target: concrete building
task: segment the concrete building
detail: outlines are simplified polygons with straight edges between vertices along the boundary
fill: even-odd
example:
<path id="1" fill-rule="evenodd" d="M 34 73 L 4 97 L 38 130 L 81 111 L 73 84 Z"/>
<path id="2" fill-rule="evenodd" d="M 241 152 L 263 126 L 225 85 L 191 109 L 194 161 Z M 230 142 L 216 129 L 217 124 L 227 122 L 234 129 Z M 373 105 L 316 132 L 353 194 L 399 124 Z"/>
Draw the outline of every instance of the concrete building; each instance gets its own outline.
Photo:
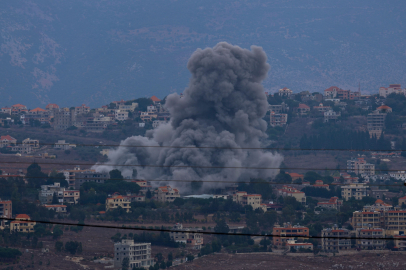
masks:
<path id="1" fill-rule="evenodd" d="M 271 113 L 272 111 L 276 113 L 277 114 L 282 113 L 288 111 L 289 107 L 283 102 L 279 105 L 270 105 L 269 104 L 268 109 Z"/>
<path id="2" fill-rule="evenodd" d="M 379 111 L 375 111 L 367 115 L 367 127 L 370 137 L 375 136 L 379 139 L 381 135 L 385 126 L 385 121 L 386 113 L 380 113 Z"/>
<path id="3" fill-rule="evenodd" d="M 283 185 L 281 189 L 277 189 L 277 194 L 278 196 L 287 197 L 294 197 L 296 200 L 304 205 L 306 204 L 306 197 L 304 192 L 300 191 L 293 187 L 285 185 Z"/>
<path id="4" fill-rule="evenodd" d="M 131 206 L 131 201 L 127 197 L 116 194 L 111 198 L 107 198 L 106 201 L 106 211 L 108 211 L 119 208 L 120 207 L 126 211 L 128 213 L 130 212 Z"/>
<path id="5" fill-rule="evenodd" d="M 343 200 L 339 200 L 339 198 L 337 197 L 331 197 L 328 202 L 319 202 L 317 203 L 317 207 L 327 208 L 330 209 L 334 209 L 339 210 L 343 203 Z"/>
<path id="6" fill-rule="evenodd" d="M 82 106 L 75 107 L 75 114 L 78 115 L 82 114 L 86 114 L 90 112 L 90 107 L 89 107 L 84 104 L 80 105 Z"/>
<path id="7" fill-rule="evenodd" d="M 351 236 L 351 231 L 346 229 L 334 227 L 333 228 L 329 228 L 321 230 L 321 241 L 322 249 L 327 252 L 338 252 L 341 250 L 349 250 L 351 247 L 351 239 L 349 239 Z"/>
<path id="8" fill-rule="evenodd" d="M 131 181 L 139 185 L 141 189 L 140 188 L 140 192 L 145 195 L 148 190 L 152 190 L 152 187 L 151 182 L 144 180 L 135 180 Z"/>
<path id="9" fill-rule="evenodd" d="M 134 243 L 134 240 L 122 239 L 121 242 L 114 244 L 114 268 L 121 268 L 124 258 L 128 258 L 129 264 L 130 269 L 135 268 L 140 268 L 142 267 L 147 269 L 155 264 L 154 260 L 151 256 L 151 243 Z"/>
<path id="10" fill-rule="evenodd" d="M 180 198 L 180 194 L 178 189 L 170 187 L 171 186 L 162 186 L 161 188 L 160 186 L 156 192 L 156 198 L 158 201 L 165 202 L 173 202 L 176 198 Z"/>
<path id="11" fill-rule="evenodd" d="M 54 184 L 50 185 L 41 185 L 41 189 L 39 193 L 39 199 L 42 205 L 43 204 L 51 204 L 55 193 L 58 199 L 58 203 L 63 203 L 63 200 L 65 188 L 61 187 L 59 183 L 55 182 Z"/>
<path id="12" fill-rule="evenodd" d="M 314 185 L 311 186 L 318 188 L 323 188 L 329 190 L 330 190 L 329 186 L 328 184 L 324 184 L 323 180 L 316 180 Z"/>
<path id="13" fill-rule="evenodd" d="M 75 204 L 79 203 L 80 195 L 80 191 L 78 190 L 65 190 L 63 194 L 63 202 L 64 204 L 68 203 L 71 204 Z"/>
<path id="14" fill-rule="evenodd" d="M 0 198 L 0 217 L 9 218 L 13 217 L 12 216 L 12 201 L 10 200 L 2 201 Z"/>
<path id="15" fill-rule="evenodd" d="M 26 106 L 21 104 L 16 104 L 11 106 L 11 114 L 13 115 L 17 115 L 28 112 L 28 110 Z"/>
<path id="16" fill-rule="evenodd" d="M 360 228 L 355 230 L 355 234 L 356 238 L 362 238 L 356 240 L 358 248 L 363 249 L 373 249 L 380 250 L 384 249 L 386 245 L 385 236 L 385 230 L 381 228 Z"/>
<path id="17" fill-rule="evenodd" d="M 28 154 L 32 152 L 32 148 L 31 146 L 19 144 L 20 145 L 16 145 L 11 147 L 11 151 L 20 153 L 21 154 Z"/>
<path id="18" fill-rule="evenodd" d="M 385 203 L 380 199 L 377 199 L 373 205 L 366 205 L 363 207 L 363 211 L 368 212 L 373 212 L 377 211 L 381 212 L 384 211 L 388 211 L 393 210 L 393 206 L 389 204 Z"/>
<path id="19" fill-rule="evenodd" d="M 309 235 L 309 229 L 310 228 L 297 225 L 298 226 L 293 226 L 289 223 L 282 225 L 282 227 L 278 225 L 277 225 L 273 227 L 273 231 L 272 235 L 274 235 L 273 240 L 273 245 L 280 246 L 281 246 L 288 240 L 293 237 L 301 237 L 302 239 L 306 239 Z"/>
<path id="20" fill-rule="evenodd" d="M 154 120 L 152 124 L 152 127 L 155 128 L 156 128 L 163 124 L 167 123 L 167 121 L 163 120 Z"/>
<path id="21" fill-rule="evenodd" d="M 54 148 L 57 149 L 65 150 L 69 150 L 74 147 L 77 147 L 75 146 L 77 145 L 68 143 L 64 140 L 58 140 L 56 144 L 55 142 Z"/>
<path id="22" fill-rule="evenodd" d="M 324 112 L 324 122 L 337 121 L 337 119 L 341 116 L 341 112 L 338 112 L 338 113 L 332 110 L 327 110 L 329 111 Z"/>
<path id="23" fill-rule="evenodd" d="M 350 173 L 354 173 L 358 175 L 362 175 L 361 174 L 370 176 L 375 175 L 375 166 L 376 165 L 367 163 L 364 158 L 354 158 L 352 159 L 347 161 L 347 172 Z"/>
<path id="24" fill-rule="evenodd" d="M 393 93 L 397 94 L 401 94 L 406 95 L 406 89 L 402 89 L 401 86 L 401 84 L 390 84 L 389 87 L 380 87 L 379 90 L 379 94 L 380 96 L 385 98 L 389 95 Z"/>
<path id="25" fill-rule="evenodd" d="M 270 116 L 270 126 L 274 127 L 279 126 L 285 126 L 287 123 L 288 115 L 286 114 L 275 113 L 274 111 L 271 111 Z"/>
<path id="26" fill-rule="evenodd" d="M 10 222 L 10 232 L 30 233 L 33 233 L 34 231 L 34 227 L 36 224 L 37 223 L 29 220 L 31 220 L 29 216 L 25 214 L 20 214 L 15 217 L 15 220 Z"/>
<path id="27" fill-rule="evenodd" d="M 25 145 L 32 147 L 34 149 L 36 149 L 40 147 L 39 140 L 37 140 L 28 138 L 24 140 L 23 139 L 22 144 Z"/>
<path id="28" fill-rule="evenodd" d="M 342 198 L 347 201 L 352 197 L 356 199 L 357 200 L 361 200 L 362 198 L 367 196 L 367 192 L 368 186 L 367 186 L 363 183 L 356 183 L 352 184 L 344 186 L 341 187 Z"/>
<path id="29" fill-rule="evenodd" d="M 379 228 L 383 227 L 384 221 L 380 212 L 376 211 L 371 212 L 369 211 L 355 211 L 354 213 L 353 211 L 352 225 L 354 229 L 365 228 Z"/>
<path id="30" fill-rule="evenodd" d="M 121 111 L 133 112 L 137 107 L 138 109 L 138 105 L 140 104 L 136 103 L 132 103 L 131 105 L 119 105 L 119 108 L 117 108 Z"/>
<path id="31" fill-rule="evenodd" d="M 4 108 L 1 108 L 0 112 L 6 114 L 11 115 L 11 108 L 7 107 L 2 107 Z"/>
<path id="32" fill-rule="evenodd" d="M 396 247 L 400 250 L 405 251 L 406 249 L 406 235 L 402 234 L 403 235 L 394 235 L 394 237 L 395 247 Z"/>
<path id="33" fill-rule="evenodd" d="M 286 242 L 286 250 L 290 251 L 292 247 L 293 248 L 298 251 L 301 250 L 313 250 L 313 245 L 312 243 L 296 242 L 298 241 L 292 238 L 293 239 L 288 239 Z"/>
<path id="34" fill-rule="evenodd" d="M 119 121 L 124 121 L 128 119 L 129 112 L 128 111 L 116 110 L 115 111 L 115 119 Z"/>
<path id="35" fill-rule="evenodd" d="M 406 196 L 404 196 L 400 198 L 399 197 L 398 202 L 399 206 L 402 206 L 403 204 L 406 205 Z"/>
<path id="36" fill-rule="evenodd" d="M 74 124 L 76 118 L 75 111 L 72 110 L 72 111 L 68 108 L 61 108 L 63 109 L 55 110 L 54 113 L 54 121 L 53 126 L 55 130 L 64 130 L 70 127 Z"/>
<path id="37" fill-rule="evenodd" d="M 66 205 L 62 205 L 56 204 L 58 205 L 44 205 L 45 208 L 49 210 L 53 210 L 58 213 L 66 213 L 67 211 L 67 207 Z"/>
<path id="38" fill-rule="evenodd" d="M 190 232 L 193 231 L 203 230 L 201 229 L 185 228 L 184 229 L 182 224 L 180 223 L 176 223 L 173 227 L 173 232 L 170 232 L 170 236 L 173 241 L 183 243 L 188 247 L 195 249 L 201 249 L 201 248 L 203 244 L 203 234 L 201 233 L 195 232 Z"/>
<path id="39" fill-rule="evenodd" d="M 281 89 L 280 88 L 278 92 L 279 96 L 284 97 L 290 97 L 293 93 L 293 91 L 286 87 L 285 87 Z"/>
<path id="40" fill-rule="evenodd" d="M 248 205 L 252 206 L 253 210 L 260 208 L 265 212 L 267 211 L 266 205 L 264 204 L 262 204 L 262 196 L 259 194 L 247 194 L 247 192 L 243 191 L 238 191 L 240 192 L 236 192 L 233 196 L 233 202 L 238 203 L 244 206 L 247 205 Z"/>
<path id="41" fill-rule="evenodd" d="M 399 171 L 395 172 L 391 172 L 389 173 L 390 177 L 395 178 L 397 180 L 406 181 L 406 171 Z"/>
<path id="42" fill-rule="evenodd" d="M 329 106 L 324 106 L 323 103 L 321 103 L 317 106 L 313 106 L 313 109 L 319 112 L 322 112 L 323 113 L 328 111 L 332 108 Z"/>
<path id="43" fill-rule="evenodd" d="M 0 136 L 0 148 L 11 146 L 15 146 L 17 143 L 17 139 L 14 138 L 9 135 L 4 135 L 6 136 Z"/>
<path id="44" fill-rule="evenodd" d="M 80 187 L 86 182 L 93 182 L 97 183 L 102 184 L 109 179 L 110 179 L 109 173 L 96 172 L 95 170 L 82 170 L 78 171 L 74 171 L 74 188 L 80 191 Z"/>
<path id="45" fill-rule="evenodd" d="M 310 111 L 310 107 L 305 104 L 299 104 L 299 105 L 296 109 L 298 114 L 304 116 L 302 115 L 307 115 Z"/>

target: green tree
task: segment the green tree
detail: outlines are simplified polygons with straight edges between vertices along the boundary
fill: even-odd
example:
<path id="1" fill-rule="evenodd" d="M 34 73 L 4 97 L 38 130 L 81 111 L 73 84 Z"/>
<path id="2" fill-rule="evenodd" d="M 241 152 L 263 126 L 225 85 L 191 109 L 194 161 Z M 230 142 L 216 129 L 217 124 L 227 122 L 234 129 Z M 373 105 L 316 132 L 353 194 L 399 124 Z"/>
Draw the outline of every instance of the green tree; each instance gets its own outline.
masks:
<path id="1" fill-rule="evenodd" d="M 58 250 L 58 252 L 62 251 L 63 247 L 63 242 L 59 241 L 58 240 L 55 244 L 55 248 L 57 252 Z"/>
<path id="2" fill-rule="evenodd" d="M 70 241 L 65 243 L 65 250 L 72 254 L 73 256 L 76 253 L 79 246 L 79 242 L 75 241 Z"/>
<path id="3" fill-rule="evenodd" d="M 110 178 L 111 179 L 117 180 L 120 179 L 124 179 L 124 177 L 122 175 L 120 170 L 116 169 L 112 170 L 109 172 Z"/>
<path id="4" fill-rule="evenodd" d="M 128 270 L 129 268 L 129 257 L 125 257 L 122 262 L 122 270 Z"/>

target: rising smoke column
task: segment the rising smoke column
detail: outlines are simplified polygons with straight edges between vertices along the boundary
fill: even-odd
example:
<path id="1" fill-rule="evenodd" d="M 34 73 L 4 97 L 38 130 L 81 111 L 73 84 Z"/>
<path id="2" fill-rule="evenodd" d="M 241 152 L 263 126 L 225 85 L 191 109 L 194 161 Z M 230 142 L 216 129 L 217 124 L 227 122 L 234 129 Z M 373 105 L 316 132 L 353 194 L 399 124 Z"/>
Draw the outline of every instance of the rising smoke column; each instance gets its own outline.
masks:
<path id="1" fill-rule="evenodd" d="M 275 175 L 276 170 L 230 169 L 224 168 L 179 168 L 171 166 L 244 167 L 278 167 L 283 159 L 280 155 L 258 150 L 196 148 L 201 147 L 257 148 L 262 146 L 261 142 L 267 139 L 266 131 L 267 123 L 262 119 L 266 113 L 268 105 L 262 83 L 270 67 L 266 62 L 267 58 L 261 47 L 251 46 L 251 51 L 221 41 L 213 48 L 199 49 L 194 52 L 188 62 L 187 67 L 192 74 L 189 85 L 185 90 L 182 97 L 177 94 L 172 94 L 167 97 L 165 107 L 170 112 L 171 120 L 168 124 L 161 125 L 156 129 L 147 132 L 146 137 L 134 136 L 123 140 L 120 145 L 171 146 L 185 146 L 193 148 L 137 148 L 121 146 L 109 153 L 107 164 L 133 164 L 166 166 L 161 168 L 151 167 L 135 167 L 138 172 L 138 178 L 151 179 L 174 180 L 165 183 L 185 191 L 191 186 L 189 182 L 176 182 L 176 180 L 199 180 L 203 181 L 202 191 L 209 188 L 224 187 L 224 183 L 203 182 L 207 181 L 247 181 L 251 178 L 267 178 Z M 104 171 L 117 168 L 122 171 L 124 176 L 131 176 L 133 168 L 116 166 L 96 165 L 97 171 Z"/>

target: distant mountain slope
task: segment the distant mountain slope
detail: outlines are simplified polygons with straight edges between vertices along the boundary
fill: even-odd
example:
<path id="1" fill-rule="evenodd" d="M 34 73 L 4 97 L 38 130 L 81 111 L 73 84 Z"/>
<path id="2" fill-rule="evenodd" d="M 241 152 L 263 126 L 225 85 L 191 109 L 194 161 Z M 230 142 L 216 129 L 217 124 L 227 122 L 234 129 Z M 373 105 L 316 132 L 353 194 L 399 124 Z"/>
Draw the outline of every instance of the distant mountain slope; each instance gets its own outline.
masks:
<path id="1" fill-rule="evenodd" d="M 387 2 L 375 0 L 359 1 L 254 1 L 250 0 L 232 1 L 196 0 L 192 1 L 160 0 L 150 1 L 110 0 L 106 1 L 92 0 L 28 0 L 24 1 L 1 1 L 0 9 L 0 106 L 22 103 L 31 107 L 42 106 L 48 102 L 54 102 L 64 106 L 78 105 L 82 103 L 97 106 L 113 100 L 155 95 L 162 97 L 174 91 L 181 92 L 187 86 L 189 75 L 186 64 L 191 53 L 198 48 L 210 47 L 223 40 L 246 48 L 253 44 L 262 46 L 268 55 L 271 66 L 270 75 L 264 86 L 272 92 L 285 85 L 296 91 L 321 91 L 332 85 L 355 89 L 360 81 L 363 90 L 376 92 L 379 86 L 395 83 L 405 83 L 406 60 L 405 1 L 393 1 Z"/>

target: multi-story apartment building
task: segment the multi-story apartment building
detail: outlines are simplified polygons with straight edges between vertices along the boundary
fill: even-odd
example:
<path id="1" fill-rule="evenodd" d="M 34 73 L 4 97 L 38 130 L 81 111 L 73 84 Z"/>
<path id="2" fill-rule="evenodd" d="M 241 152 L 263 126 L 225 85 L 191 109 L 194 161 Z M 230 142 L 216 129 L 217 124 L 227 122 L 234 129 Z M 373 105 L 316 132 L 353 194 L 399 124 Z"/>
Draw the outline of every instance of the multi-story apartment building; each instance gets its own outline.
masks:
<path id="1" fill-rule="evenodd" d="M 332 108 L 329 106 L 324 106 L 323 103 L 321 103 L 317 106 L 313 106 L 314 111 L 315 110 L 323 113 L 328 111 Z"/>
<path id="2" fill-rule="evenodd" d="M 11 115 L 11 111 L 12 109 L 8 107 L 5 107 L 1 108 L 0 112 L 2 113 Z"/>
<path id="3" fill-rule="evenodd" d="M 270 126 L 274 127 L 279 126 L 285 126 L 287 123 L 288 116 L 289 115 L 285 114 L 276 113 L 272 111 L 270 114 Z"/>
<path id="4" fill-rule="evenodd" d="M 33 149 L 38 148 L 40 147 L 39 140 L 37 140 L 28 138 L 24 140 L 23 139 L 22 144 L 25 145 L 32 147 Z"/>
<path id="5" fill-rule="evenodd" d="M 308 227 L 298 226 L 293 226 L 289 223 L 282 225 L 282 227 L 278 225 L 277 225 L 273 227 L 273 245 L 280 246 L 281 246 L 289 239 L 293 237 L 300 237 L 306 239 L 309 235 L 309 229 Z"/>
<path id="6" fill-rule="evenodd" d="M 279 96 L 290 97 L 292 95 L 293 91 L 286 87 L 285 87 L 281 89 L 280 88 L 278 92 Z"/>
<path id="7" fill-rule="evenodd" d="M 68 203 L 71 204 L 75 204 L 79 203 L 80 195 L 80 191 L 78 190 L 65 190 L 63 194 L 63 202 L 64 204 Z"/>
<path id="8" fill-rule="evenodd" d="M 128 119 L 129 112 L 128 111 L 116 110 L 115 111 L 115 119 L 119 121 L 124 121 Z"/>
<path id="9" fill-rule="evenodd" d="M 390 84 L 389 87 L 380 87 L 379 90 L 379 94 L 380 96 L 385 98 L 389 95 L 393 93 L 397 94 L 401 94 L 406 95 L 406 89 L 402 89 L 401 86 L 401 84 Z"/>
<path id="10" fill-rule="evenodd" d="M 375 111 L 367 115 L 367 127 L 370 137 L 375 136 L 379 139 L 381 135 L 385 126 L 385 123 L 386 113 L 380 113 L 379 111 Z"/>
<path id="11" fill-rule="evenodd" d="M 301 115 L 305 115 L 310 112 L 310 107 L 305 104 L 299 104 L 299 105 L 296 109 L 298 114 Z"/>
<path id="12" fill-rule="evenodd" d="M 385 236 L 385 230 L 381 228 L 359 228 L 355 230 L 355 237 L 359 239 L 356 240 L 357 246 L 361 249 L 380 249 L 378 250 L 384 249 L 386 245 Z"/>
<path id="13" fill-rule="evenodd" d="M 197 229 L 183 228 L 183 225 L 180 223 L 178 223 L 173 226 L 173 230 L 170 234 L 171 239 L 176 242 L 184 243 L 188 247 L 195 249 L 201 249 L 201 248 L 203 244 L 203 237 L 202 233 L 194 232 L 190 232 L 193 231 L 201 230 L 202 229 Z"/>
<path id="14" fill-rule="evenodd" d="M 55 193 L 58 199 L 58 203 L 63 203 L 63 200 L 65 188 L 60 186 L 60 183 L 55 182 L 54 184 L 50 185 L 41 185 L 41 189 L 39 193 L 39 199 L 42 205 L 43 204 L 48 204 L 52 203 L 53 197 Z"/>
<path id="15" fill-rule="evenodd" d="M 147 269 L 155 264 L 154 260 L 151 256 L 151 243 L 134 243 L 134 240 L 122 239 L 121 242 L 114 244 L 114 268 L 121 268 L 124 259 L 128 257 L 130 269 L 136 268 L 140 268 L 142 267 Z"/>
<path id="16" fill-rule="evenodd" d="M 29 220 L 31 220 L 29 216 L 25 214 L 20 214 L 15 217 L 15 220 L 10 222 L 10 232 L 31 233 L 35 232 L 34 231 L 34 227 L 36 224 L 37 223 Z"/>
<path id="17" fill-rule="evenodd" d="M 391 172 L 389 173 L 390 177 L 395 178 L 397 180 L 405 181 L 406 179 L 406 171 L 398 171 L 396 172 Z"/>
<path id="18" fill-rule="evenodd" d="M 342 186 L 341 189 L 342 198 L 347 201 L 348 200 L 352 197 L 356 199 L 357 200 L 361 200 L 362 198 L 367 196 L 367 192 L 368 186 L 367 186 L 363 183 L 353 183 L 353 184 Z"/>
<path id="19" fill-rule="evenodd" d="M 82 114 L 86 114 L 90 112 L 90 107 L 89 107 L 84 104 L 80 105 L 82 106 L 75 107 L 75 114 L 78 115 Z"/>
<path id="20" fill-rule="evenodd" d="M 353 211 L 352 225 L 354 229 L 369 228 L 382 228 L 384 225 L 384 219 L 382 216 L 381 212 L 377 211 L 355 211 L 354 213 Z"/>
<path id="21" fill-rule="evenodd" d="M 21 154 L 28 154 L 32 152 L 32 147 L 27 145 L 17 144 L 19 145 L 16 145 L 11 147 L 11 151 L 15 152 L 19 152 Z"/>
<path id="22" fill-rule="evenodd" d="M 267 208 L 265 204 L 262 204 L 262 196 L 259 194 L 246 194 L 248 193 L 244 191 L 240 191 L 233 194 L 233 202 L 238 203 L 244 206 L 247 205 L 251 205 L 254 210 L 260 208 L 265 212 L 267 211 Z"/>
<path id="23" fill-rule="evenodd" d="M 295 188 L 290 186 L 284 185 L 281 189 L 277 189 L 277 194 L 278 196 L 287 197 L 294 197 L 296 200 L 304 205 L 306 204 L 306 197 L 304 192 L 300 191 Z"/>
<path id="24" fill-rule="evenodd" d="M 343 203 L 343 200 L 339 200 L 339 198 L 337 197 L 331 197 L 328 202 L 318 202 L 317 205 L 319 207 L 333 209 L 339 210 Z"/>
<path id="25" fill-rule="evenodd" d="M 176 198 L 180 198 L 180 194 L 178 189 L 170 187 L 171 186 L 161 186 L 163 187 L 159 187 L 156 192 L 156 198 L 158 201 L 165 202 L 173 202 Z"/>
<path id="26" fill-rule="evenodd" d="M 11 114 L 14 115 L 19 115 L 19 114 L 28 112 L 28 110 L 26 106 L 21 104 L 16 104 L 11 106 Z"/>
<path id="27" fill-rule="evenodd" d="M 351 238 L 350 240 L 351 234 L 350 236 L 351 231 L 346 229 L 334 227 L 335 228 L 331 228 L 323 229 L 321 232 L 321 240 L 322 248 L 324 251 L 331 252 L 338 252 L 341 250 L 349 250 L 351 247 Z"/>
<path id="28" fill-rule="evenodd" d="M 165 124 L 169 121 L 163 120 L 154 120 L 152 124 L 153 129 L 154 128 L 158 128 L 157 127 L 163 124 Z"/>
<path id="29" fill-rule="evenodd" d="M 133 112 L 137 107 L 138 109 L 138 105 L 140 104 L 136 103 L 132 103 L 131 105 L 119 105 L 118 110 L 123 111 Z"/>
<path id="30" fill-rule="evenodd" d="M 55 130 L 64 130 L 72 126 L 74 123 L 76 119 L 75 111 L 72 110 L 72 111 L 68 108 L 61 108 L 63 109 L 55 110 L 54 113 L 54 124 L 53 126 Z"/>
<path id="31" fill-rule="evenodd" d="M 329 111 L 324 112 L 324 122 L 335 121 L 341 116 L 341 112 L 338 112 L 338 113 L 332 110 L 327 110 Z"/>
<path id="32" fill-rule="evenodd" d="M 2 201 L 0 198 L 0 217 L 11 218 L 12 216 L 12 201 L 10 200 Z"/>
<path id="33" fill-rule="evenodd" d="M 325 98 L 337 98 L 341 100 L 346 100 L 351 99 L 349 100 L 359 99 L 361 95 L 360 96 L 360 92 L 353 92 L 349 90 L 344 90 L 339 88 L 335 86 L 333 86 L 329 88 L 324 90 L 324 94 Z"/>
<path id="34" fill-rule="evenodd" d="M 153 189 L 152 188 L 152 186 L 150 182 L 145 180 L 135 180 L 131 181 L 139 185 L 140 187 L 140 192 L 144 194 L 149 190 Z"/>
<path id="35" fill-rule="evenodd" d="M 119 208 L 120 207 L 126 211 L 128 214 L 130 211 L 131 207 L 131 203 L 130 199 L 125 196 L 122 196 L 118 194 L 115 194 L 111 197 L 113 198 L 107 198 L 106 201 L 106 211 L 108 211 Z"/>
<path id="36" fill-rule="evenodd" d="M 279 105 L 270 105 L 269 104 L 268 109 L 271 113 L 272 111 L 276 113 L 277 114 L 285 112 L 290 108 L 283 102 Z"/>
<path id="37" fill-rule="evenodd" d="M 406 235 L 402 235 L 404 234 L 400 235 L 394 235 L 395 246 L 399 248 L 398 249 L 403 251 L 406 250 Z"/>
<path id="38" fill-rule="evenodd" d="M 375 166 L 376 165 L 367 163 L 364 158 L 354 158 L 352 159 L 347 161 L 347 172 L 350 173 L 354 173 L 358 175 L 366 175 L 370 176 L 375 175 Z"/>
<path id="39" fill-rule="evenodd" d="M 74 171 L 74 188 L 78 190 L 79 190 L 83 183 L 88 182 L 93 182 L 102 184 L 109 179 L 110 179 L 109 173 L 101 172 L 97 172 L 94 170 L 81 170 L 79 171 Z"/>

